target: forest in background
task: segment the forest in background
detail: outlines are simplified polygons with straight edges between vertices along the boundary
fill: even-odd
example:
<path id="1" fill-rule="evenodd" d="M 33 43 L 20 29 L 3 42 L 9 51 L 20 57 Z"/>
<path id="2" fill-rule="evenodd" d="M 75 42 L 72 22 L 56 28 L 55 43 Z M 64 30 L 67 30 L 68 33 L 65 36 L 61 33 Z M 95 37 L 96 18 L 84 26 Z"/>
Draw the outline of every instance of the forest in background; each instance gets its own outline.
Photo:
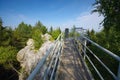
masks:
<path id="1" fill-rule="evenodd" d="M 39 21 L 34 25 L 36 26 L 32 26 L 29 24 L 25 24 L 27 23 L 22 22 L 14 29 L 10 28 L 12 27 L 7 27 L 3 26 L 3 22 L 1 18 L 0 19 L 0 79 L 7 80 L 17 80 L 18 78 L 18 72 L 17 74 L 16 70 L 20 71 L 20 65 L 18 61 L 16 60 L 16 56 L 18 51 L 26 46 L 26 43 L 29 38 L 32 38 L 33 39 L 35 43 L 34 44 L 36 50 L 39 49 L 44 42 L 44 39 L 40 37 L 42 36 L 40 35 L 44 35 L 46 33 L 50 34 L 52 36 L 51 41 L 56 39 L 61 32 L 60 28 L 53 29 L 51 26 L 49 32 L 46 26 L 45 26 Z"/>

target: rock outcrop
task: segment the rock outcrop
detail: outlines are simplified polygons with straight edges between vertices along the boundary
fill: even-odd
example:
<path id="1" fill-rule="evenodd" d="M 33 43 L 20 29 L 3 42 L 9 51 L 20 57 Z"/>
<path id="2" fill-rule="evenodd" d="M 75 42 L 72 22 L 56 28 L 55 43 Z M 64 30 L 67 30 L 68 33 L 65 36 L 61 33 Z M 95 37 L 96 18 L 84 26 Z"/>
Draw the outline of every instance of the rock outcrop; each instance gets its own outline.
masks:
<path id="1" fill-rule="evenodd" d="M 17 59 L 20 63 L 21 67 L 21 74 L 19 76 L 19 80 L 25 80 L 26 78 L 31 72 L 35 67 L 37 64 L 40 59 L 41 61 L 41 59 L 45 54 L 48 49 L 53 45 L 53 42 L 52 42 L 48 40 L 52 37 L 48 34 L 47 34 L 43 35 L 43 36 L 45 40 L 45 42 L 44 42 L 39 50 L 35 50 L 34 47 L 34 40 L 33 39 L 29 39 L 27 42 L 27 46 L 20 50 L 17 54 Z"/>

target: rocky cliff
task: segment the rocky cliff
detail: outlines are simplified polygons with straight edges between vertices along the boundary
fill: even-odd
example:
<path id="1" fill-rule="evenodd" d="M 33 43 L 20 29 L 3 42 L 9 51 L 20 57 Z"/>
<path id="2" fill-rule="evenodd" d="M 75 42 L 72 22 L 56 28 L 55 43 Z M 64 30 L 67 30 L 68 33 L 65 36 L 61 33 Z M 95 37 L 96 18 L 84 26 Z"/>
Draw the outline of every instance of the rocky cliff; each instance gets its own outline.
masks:
<path id="1" fill-rule="evenodd" d="M 27 42 L 27 46 L 26 46 L 17 53 L 17 59 L 20 63 L 21 67 L 21 72 L 20 70 L 21 73 L 19 75 L 19 80 L 25 80 L 26 78 L 31 72 L 35 67 L 37 65 L 38 61 L 40 61 L 43 56 L 44 56 L 46 52 L 53 44 L 53 42 L 49 41 L 51 37 L 49 34 L 42 35 L 43 39 L 44 37 L 44 42 L 39 50 L 35 50 L 34 47 L 34 40 L 33 39 L 29 39 Z"/>

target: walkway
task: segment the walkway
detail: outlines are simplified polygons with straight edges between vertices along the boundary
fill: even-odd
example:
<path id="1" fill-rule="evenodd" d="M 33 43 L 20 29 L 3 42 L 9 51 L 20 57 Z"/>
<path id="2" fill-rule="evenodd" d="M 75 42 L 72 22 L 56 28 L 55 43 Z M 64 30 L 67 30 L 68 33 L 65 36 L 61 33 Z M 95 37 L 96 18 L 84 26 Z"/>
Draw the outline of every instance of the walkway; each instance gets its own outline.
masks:
<path id="1" fill-rule="evenodd" d="M 72 38 L 71 40 L 66 40 L 64 43 L 63 52 L 60 58 L 61 60 L 60 65 L 58 71 L 58 76 L 57 80 L 92 80 L 91 76 L 89 74 L 89 72 L 88 72 L 86 67 L 85 66 L 84 61 L 83 63 L 82 58 L 78 53 L 73 43 L 73 42 Z"/>

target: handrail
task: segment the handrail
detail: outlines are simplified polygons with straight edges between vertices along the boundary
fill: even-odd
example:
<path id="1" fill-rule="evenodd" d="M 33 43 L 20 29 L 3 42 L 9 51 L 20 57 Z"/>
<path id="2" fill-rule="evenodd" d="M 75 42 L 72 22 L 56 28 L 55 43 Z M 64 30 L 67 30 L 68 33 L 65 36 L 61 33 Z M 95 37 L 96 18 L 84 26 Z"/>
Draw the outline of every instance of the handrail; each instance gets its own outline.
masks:
<path id="1" fill-rule="evenodd" d="M 114 73 L 102 62 L 91 50 L 86 46 L 86 47 L 87 50 L 98 60 L 103 67 L 105 67 L 105 69 L 115 78 L 113 79 L 117 79 Z M 89 58 L 87 55 L 86 56 L 87 58 Z M 85 47 L 85 45 L 83 43 L 84 47 Z M 90 60 L 88 59 L 89 60 L 90 63 Z M 83 49 L 82 50 L 83 52 Z M 93 65 L 93 64 L 92 63 L 92 65 Z"/>
<path id="2" fill-rule="evenodd" d="M 55 64 L 53 68 L 53 69 L 50 79 L 51 80 L 53 79 L 53 75 L 54 75 L 57 64 L 60 54 L 61 54 L 62 44 L 60 44 L 60 46 L 58 50 L 58 53 L 56 57 Z"/>
<path id="3" fill-rule="evenodd" d="M 83 38 L 90 42 L 100 49 L 107 53 L 107 54 L 111 56 L 115 59 L 120 62 L 120 57 L 108 50 L 102 47 L 96 43 L 89 39 L 83 36 Z"/>
<path id="4" fill-rule="evenodd" d="M 82 58 L 84 59 L 81 59 L 84 65 L 85 66 L 88 73 L 91 79 L 89 80 L 94 80 L 93 76 L 92 76 L 90 71 L 87 65 L 84 60 L 86 58 Z M 80 55 L 81 51 L 79 51 L 79 42 L 77 40 L 77 45 L 75 42 L 74 40 L 74 44 L 78 53 L 80 57 L 82 57 L 81 53 Z M 85 53 L 85 51 L 83 49 L 85 48 L 81 48 L 83 53 Z M 86 57 L 87 57 L 87 56 L 86 55 Z"/>
<path id="5" fill-rule="evenodd" d="M 45 63 L 49 55 L 53 53 L 55 51 L 53 50 L 57 48 L 54 47 L 58 46 L 59 46 L 59 41 L 63 40 L 61 39 L 62 37 L 62 32 L 58 37 L 55 42 L 55 46 L 54 45 L 50 47 L 48 51 L 46 53 L 44 57 L 43 55 L 43 58 L 39 61 L 37 65 L 30 75 L 28 77 L 26 80 L 33 80 L 42 67 Z M 52 53 L 52 51 L 53 51 L 53 52 Z"/>
<path id="6" fill-rule="evenodd" d="M 117 77 L 103 62 L 89 49 L 84 43 L 81 42 L 81 43 L 84 47 L 85 48 L 95 57 L 106 70 L 112 75 L 115 80 L 120 80 L 120 57 L 108 50 L 102 47 L 96 43 L 86 37 L 82 35 L 81 38 L 83 38 L 83 39 L 88 41 L 100 49 L 105 52 L 112 57 L 118 61 L 119 61 L 118 73 Z M 82 48 L 82 51 L 87 58 L 90 63 L 93 67 L 101 79 L 101 80 L 105 80 L 103 78 L 97 69 L 88 56 L 84 50 Z"/>
<path id="7" fill-rule="evenodd" d="M 50 62 L 50 64 L 49 64 L 45 74 L 44 80 L 46 80 L 48 76 L 51 71 L 51 67 L 52 69 L 52 73 L 50 75 L 49 79 L 52 80 L 53 78 L 53 74 L 55 77 L 56 72 L 55 71 L 56 67 L 57 69 L 57 63 L 59 59 L 59 55 L 61 54 L 62 42 L 62 40 L 61 40 L 60 40 L 58 45 L 56 49 L 58 51 L 55 51 L 53 56 Z M 61 33 L 60 38 L 63 39 L 61 38 L 63 37 Z M 54 73 L 55 73 L 55 74 L 54 74 Z"/>
<path id="8" fill-rule="evenodd" d="M 48 71 L 49 72 L 51 67 L 54 60 L 55 55 L 56 56 L 55 52 L 53 55 L 50 63 L 47 70 L 46 71 L 45 76 L 45 80 L 46 80 L 46 76 L 48 75 Z M 58 49 L 58 47 L 60 44 L 60 42 L 57 47 Z M 56 49 L 56 48 L 55 47 L 55 49 Z"/>
<path id="9" fill-rule="evenodd" d="M 28 80 L 33 80 L 36 75 L 39 71 L 41 67 L 42 67 L 46 60 L 46 59 L 48 56 L 53 47 L 51 47 L 50 50 L 49 49 L 44 57 L 43 55 L 43 57 L 37 65 L 36 67 L 32 72 L 27 79 Z"/>
<path id="10" fill-rule="evenodd" d="M 94 69 L 94 68 L 97 74 L 98 74 L 101 80 L 104 80 L 101 74 L 96 67 L 89 57 L 87 55 L 83 49 L 83 48 L 81 48 L 83 53 L 84 53 L 84 57 L 86 57 Z M 85 45 L 82 42 L 81 43 L 85 47 Z M 79 43 L 78 43 L 79 44 Z M 85 59 L 85 58 L 84 59 Z"/>
<path id="11" fill-rule="evenodd" d="M 90 52 L 100 63 L 104 68 L 105 66 L 105 68 L 114 78 L 115 80 L 116 78 L 116 77 L 114 73 L 101 61 L 90 49 L 86 46 L 86 47 Z"/>

